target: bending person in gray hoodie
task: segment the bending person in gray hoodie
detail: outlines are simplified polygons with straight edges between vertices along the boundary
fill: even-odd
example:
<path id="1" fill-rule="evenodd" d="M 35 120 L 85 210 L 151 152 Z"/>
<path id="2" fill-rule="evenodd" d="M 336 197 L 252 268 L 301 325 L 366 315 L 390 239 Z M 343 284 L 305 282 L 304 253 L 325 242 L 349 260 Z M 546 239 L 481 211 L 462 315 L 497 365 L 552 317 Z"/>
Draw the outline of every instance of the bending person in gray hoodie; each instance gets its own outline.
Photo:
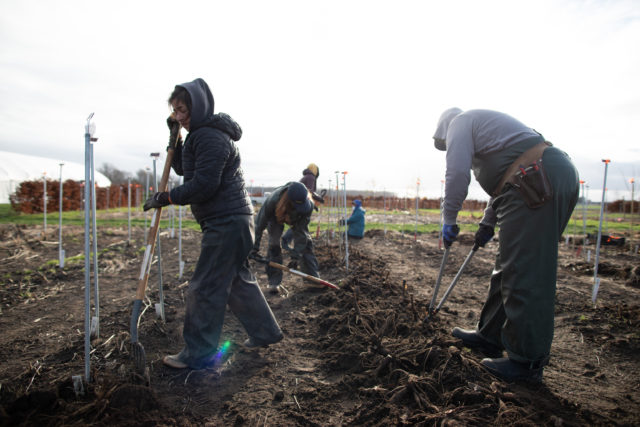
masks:
<path id="1" fill-rule="evenodd" d="M 459 230 L 456 224 L 457 215 L 467 194 L 471 169 L 482 188 L 492 196 L 475 236 L 475 243 L 482 247 L 493 238 L 495 225 L 499 225 L 499 250 L 490 282 L 489 293 L 476 328 L 472 330 L 454 328 L 453 335 L 461 339 L 467 347 L 477 348 L 489 356 L 480 362 L 493 374 L 507 380 L 541 381 L 543 368 L 548 362 L 553 338 L 558 242 L 577 201 L 579 185 L 577 171 L 566 153 L 546 143 L 542 135 L 507 114 L 488 110 L 471 110 L 464 112 L 457 108 L 450 108 L 441 115 L 433 138 L 437 149 L 446 151 L 445 195 L 442 206 L 444 224 L 442 232 L 445 245 L 450 246 L 457 236 Z M 535 197 L 523 190 L 531 190 L 530 179 L 534 179 Z M 504 349 L 508 357 L 502 357 Z"/>
<path id="2" fill-rule="evenodd" d="M 283 335 L 249 266 L 247 257 L 252 247 L 254 238 L 253 210 L 245 185 L 240 164 L 240 153 L 234 141 L 238 141 L 242 134 L 240 126 L 229 116 L 223 113 L 214 114 L 214 99 L 205 80 L 198 79 L 176 86 L 168 101 L 174 111 L 172 117 L 189 132 L 183 144 L 179 143 L 175 150 L 172 166 L 176 174 L 184 176 L 184 183 L 168 192 L 158 192 L 145 202 L 145 210 L 170 204 L 189 205 L 203 232 L 201 252 L 186 295 L 186 307 L 183 334 L 185 345 L 179 354 L 164 356 L 163 362 L 170 367 L 199 369 L 213 366 L 217 362 L 218 347 L 227 305 L 238 318 L 250 336 L 243 344 L 248 347 L 264 346 L 280 341 Z"/>

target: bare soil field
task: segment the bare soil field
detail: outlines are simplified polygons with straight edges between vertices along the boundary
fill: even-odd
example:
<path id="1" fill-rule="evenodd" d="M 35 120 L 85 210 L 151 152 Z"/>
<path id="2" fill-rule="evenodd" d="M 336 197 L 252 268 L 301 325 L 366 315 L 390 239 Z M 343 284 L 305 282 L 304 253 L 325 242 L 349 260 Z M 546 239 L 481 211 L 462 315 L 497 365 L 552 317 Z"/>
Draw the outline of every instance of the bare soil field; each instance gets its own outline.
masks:
<path id="1" fill-rule="evenodd" d="M 42 227 L 7 225 L 0 227 L 0 425 L 78 426 L 83 425 L 246 426 L 285 425 L 543 425 L 640 425 L 640 284 L 638 256 L 606 249 L 600 260 L 601 283 L 596 306 L 591 301 L 593 266 L 571 248 L 561 245 L 556 306 L 556 327 L 551 360 L 541 385 L 506 383 L 485 372 L 479 363 L 483 354 L 466 348 L 449 333 L 454 326 L 472 328 L 477 321 L 487 290 L 498 242 L 492 242 L 477 252 L 440 313 L 428 322 L 423 322 L 443 256 L 436 235 L 413 235 L 375 230 L 349 245 L 349 270 L 343 265 L 344 249 L 321 233 L 315 244 L 323 278 L 339 286 L 340 290 L 318 287 L 285 272 L 283 293 L 266 296 L 284 332 L 284 341 L 266 348 L 247 350 L 239 344 L 248 336 L 233 315 L 228 313 L 221 343 L 229 340 L 230 345 L 216 368 L 197 371 L 169 369 L 161 363 L 162 356 L 180 351 L 185 289 L 199 252 L 200 232 L 185 230 L 183 239 L 184 279 L 178 279 L 178 240 L 161 231 L 166 322 L 157 318 L 153 304 L 158 302 L 157 265 L 152 265 L 146 310 L 141 317 L 139 334 L 146 351 L 149 377 L 136 374 L 130 356 L 129 323 L 141 262 L 144 231 L 136 228 L 129 243 L 126 229 L 99 229 L 100 335 L 91 341 L 91 380 L 80 393 L 75 390 L 71 376 L 84 374 L 84 262 L 69 262 L 62 271 L 49 260 L 58 260 L 57 229 L 42 237 Z M 452 247 L 440 292 L 441 296 L 472 247 L 473 235 L 464 233 Z M 64 245 L 68 258 L 83 253 L 83 228 L 64 227 Z M 252 264 L 264 290 L 267 282 L 263 265 Z"/>

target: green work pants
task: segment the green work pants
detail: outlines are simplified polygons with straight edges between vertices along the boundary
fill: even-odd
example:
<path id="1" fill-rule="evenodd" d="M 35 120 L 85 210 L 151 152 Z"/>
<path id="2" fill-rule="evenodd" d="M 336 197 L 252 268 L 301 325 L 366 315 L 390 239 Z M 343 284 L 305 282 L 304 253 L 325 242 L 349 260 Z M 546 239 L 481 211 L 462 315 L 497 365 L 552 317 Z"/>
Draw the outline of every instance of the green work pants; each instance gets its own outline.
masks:
<path id="1" fill-rule="evenodd" d="M 543 153 L 543 163 L 553 189 L 553 198 L 537 209 L 528 208 L 517 189 L 509 186 L 491 204 L 497 214 L 499 230 L 499 251 L 491 278 L 488 297 L 482 309 L 478 330 L 486 339 L 498 345 L 502 344 L 507 351 L 509 357 L 515 361 L 532 363 L 543 362 L 549 357 L 554 330 L 554 310 L 557 270 L 558 243 L 577 201 L 579 187 L 578 174 L 567 154 L 552 146 Z"/>

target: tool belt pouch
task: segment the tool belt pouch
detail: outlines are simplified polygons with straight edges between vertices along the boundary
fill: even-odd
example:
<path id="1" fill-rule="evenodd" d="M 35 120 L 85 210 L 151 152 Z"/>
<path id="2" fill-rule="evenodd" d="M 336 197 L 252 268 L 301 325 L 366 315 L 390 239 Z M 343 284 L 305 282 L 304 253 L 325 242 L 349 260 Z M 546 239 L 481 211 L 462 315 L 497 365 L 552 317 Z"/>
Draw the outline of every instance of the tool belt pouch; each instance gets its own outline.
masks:
<path id="1" fill-rule="evenodd" d="M 544 169 L 542 159 L 539 160 L 525 167 L 520 165 L 518 171 L 506 182 L 518 190 L 529 208 L 534 209 L 541 207 L 553 197 L 553 191 L 546 173 Z"/>

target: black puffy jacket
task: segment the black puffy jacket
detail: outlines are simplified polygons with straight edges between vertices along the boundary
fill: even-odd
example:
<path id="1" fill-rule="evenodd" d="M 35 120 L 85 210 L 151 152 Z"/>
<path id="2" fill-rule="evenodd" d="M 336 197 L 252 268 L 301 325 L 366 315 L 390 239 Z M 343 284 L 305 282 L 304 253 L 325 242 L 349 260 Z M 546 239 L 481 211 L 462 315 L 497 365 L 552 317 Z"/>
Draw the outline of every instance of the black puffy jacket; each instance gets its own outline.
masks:
<path id="1" fill-rule="evenodd" d="M 193 215 L 201 225 L 208 219 L 237 214 L 253 215 L 253 208 L 245 187 L 239 150 L 234 142 L 239 140 L 242 134 L 240 126 L 228 115 L 223 113 L 213 114 L 214 104 L 212 95 L 206 83 L 201 78 L 181 85 L 189 92 L 192 102 L 192 107 L 189 132 L 183 145 L 176 147 L 172 164 L 174 171 L 179 175 L 184 176 L 184 184 L 171 190 L 170 196 L 172 203 L 182 205 L 190 204 Z"/>

